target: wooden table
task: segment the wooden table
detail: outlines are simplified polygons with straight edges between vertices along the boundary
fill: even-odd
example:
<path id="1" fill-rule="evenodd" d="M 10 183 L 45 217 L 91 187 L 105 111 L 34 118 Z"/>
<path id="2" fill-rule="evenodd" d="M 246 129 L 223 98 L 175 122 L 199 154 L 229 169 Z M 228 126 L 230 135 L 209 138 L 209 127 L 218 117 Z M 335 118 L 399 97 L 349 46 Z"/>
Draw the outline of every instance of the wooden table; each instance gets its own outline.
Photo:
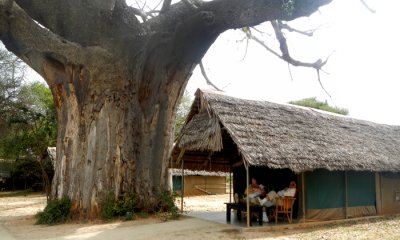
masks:
<path id="1" fill-rule="evenodd" d="M 237 217 L 241 222 L 242 218 L 242 211 L 246 212 L 247 211 L 247 207 L 246 204 L 238 203 L 225 203 L 226 205 L 226 218 L 227 222 L 230 222 L 231 220 L 231 211 L 232 209 L 237 210 Z M 263 223 L 263 207 L 259 205 L 251 205 L 250 208 L 250 215 L 251 217 L 251 213 L 256 212 L 258 215 L 258 219 L 259 225 L 262 225 Z M 251 222 L 250 220 L 250 224 L 251 226 Z"/>

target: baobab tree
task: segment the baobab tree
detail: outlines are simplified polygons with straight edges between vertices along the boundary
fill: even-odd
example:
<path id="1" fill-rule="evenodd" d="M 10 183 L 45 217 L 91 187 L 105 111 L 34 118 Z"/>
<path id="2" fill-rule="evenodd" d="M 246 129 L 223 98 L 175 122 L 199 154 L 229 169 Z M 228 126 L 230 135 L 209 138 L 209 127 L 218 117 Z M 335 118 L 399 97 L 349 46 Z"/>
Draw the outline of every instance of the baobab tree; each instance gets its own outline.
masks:
<path id="1" fill-rule="evenodd" d="M 57 112 L 58 126 L 56 171 L 52 185 L 51 198 L 56 199 L 65 195 L 72 199 L 74 215 L 85 218 L 97 218 L 101 209 L 101 198 L 104 192 L 111 190 L 116 198 L 126 192 L 135 193 L 139 198 L 139 206 L 148 210 L 156 206 L 156 193 L 166 187 L 166 170 L 173 139 L 173 127 L 177 106 L 193 70 L 219 35 L 229 29 L 250 27 L 271 20 L 275 29 L 280 21 L 288 21 L 304 16 L 308 16 L 331 0 L 216 0 L 204 2 L 200 0 L 185 0 L 172 4 L 170 0 L 164 0 L 159 10 L 150 13 L 128 6 L 124 0 L 43 0 L 39 1 L 23 0 L 0 0 L 0 38 L 8 50 L 14 53 L 44 78 L 52 91 Z M 291 61 L 285 47 L 281 44 L 282 58 Z"/>

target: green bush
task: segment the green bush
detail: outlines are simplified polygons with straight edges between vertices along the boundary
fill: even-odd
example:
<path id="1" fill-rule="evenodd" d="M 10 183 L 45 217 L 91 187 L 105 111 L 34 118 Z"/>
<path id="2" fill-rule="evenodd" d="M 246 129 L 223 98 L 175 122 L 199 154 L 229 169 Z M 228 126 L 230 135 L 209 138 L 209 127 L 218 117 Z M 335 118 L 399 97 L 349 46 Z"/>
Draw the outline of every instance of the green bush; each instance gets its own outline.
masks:
<path id="1" fill-rule="evenodd" d="M 163 220 L 174 219 L 178 219 L 179 217 L 179 210 L 177 206 L 175 204 L 175 200 L 178 195 L 174 192 L 165 191 L 161 191 L 158 199 L 159 203 L 158 205 L 159 207 L 158 212 L 162 214 L 159 215 L 161 216 L 165 219 Z"/>
<path id="2" fill-rule="evenodd" d="M 134 219 L 135 216 L 134 216 L 133 212 L 126 212 L 126 214 L 124 218 L 125 221 L 129 221 Z"/>
<path id="3" fill-rule="evenodd" d="M 149 216 L 149 214 L 147 212 L 141 211 L 139 213 L 138 211 L 138 216 L 141 218 L 148 218 Z"/>
<path id="4" fill-rule="evenodd" d="M 102 208 L 102 212 L 101 214 L 103 219 L 108 220 L 112 218 L 113 218 L 114 201 L 114 197 L 112 192 L 110 190 L 105 196 L 104 200 L 103 201 Z"/>
<path id="5" fill-rule="evenodd" d="M 116 203 L 114 209 L 114 215 L 117 216 L 125 216 L 128 212 L 132 212 L 133 213 L 135 206 L 136 208 L 137 201 L 136 197 L 134 195 L 128 194 L 124 194 Z"/>
<path id="6" fill-rule="evenodd" d="M 108 191 L 104 199 L 102 209 L 102 218 L 106 220 L 108 220 L 114 217 L 125 217 L 126 220 L 130 220 L 133 219 L 134 214 L 134 210 L 136 206 L 137 202 L 137 200 L 135 196 L 131 194 L 125 194 L 122 196 L 117 200 L 115 200 L 114 196 L 112 191 Z"/>
<path id="7" fill-rule="evenodd" d="M 53 200 L 49 202 L 43 211 L 39 212 L 36 216 L 37 219 L 36 224 L 57 224 L 66 222 L 69 216 L 70 211 L 71 207 L 71 201 L 66 197 L 61 198 L 63 199 L 57 200 Z"/>
<path id="8" fill-rule="evenodd" d="M 115 217 L 120 217 L 126 220 L 131 220 L 138 216 L 142 218 L 148 217 L 148 212 L 140 211 L 137 207 L 138 200 L 135 195 L 130 194 L 126 194 L 122 195 L 119 199 L 115 199 L 113 191 L 108 191 L 105 195 L 102 204 L 102 211 L 101 215 L 104 220 L 109 220 Z M 157 206 L 158 206 L 155 210 L 159 215 L 163 219 L 166 221 L 170 219 L 175 219 L 179 218 L 179 210 L 175 203 L 176 193 L 172 193 L 168 191 L 160 191 L 157 197 Z"/>

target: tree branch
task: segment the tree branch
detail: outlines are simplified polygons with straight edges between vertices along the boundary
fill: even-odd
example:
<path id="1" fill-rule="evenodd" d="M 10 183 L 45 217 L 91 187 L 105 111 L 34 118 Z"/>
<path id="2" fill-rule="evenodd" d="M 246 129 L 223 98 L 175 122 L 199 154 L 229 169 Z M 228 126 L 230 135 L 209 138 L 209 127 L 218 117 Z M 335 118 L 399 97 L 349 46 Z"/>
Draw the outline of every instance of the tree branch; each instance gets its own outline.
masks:
<path id="1" fill-rule="evenodd" d="M 271 48 L 260 39 L 252 34 L 249 28 L 243 28 L 243 30 L 247 37 L 248 38 L 258 43 L 268 51 L 277 57 L 285 61 L 282 56 Z"/>
<path id="2" fill-rule="evenodd" d="M 288 70 L 292 83 L 294 80 L 290 66 L 290 63 L 287 63 L 288 69 Z"/>
<path id="3" fill-rule="evenodd" d="M 295 0 L 296 6 L 289 14 L 283 6 L 282 0 L 245 0 L 216 0 L 204 2 L 200 2 L 196 0 L 187 0 L 178 2 L 169 6 L 168 11 L 155 17 L 150 19 L 142 24 L 144 29 L 153 33 L 162 32 L 163 36 L 174 39 L 173 46 L 176 46 L 175 56 L 183 62 L 192 61 L 197 65 L 205 53 L 218 36 L 221 33 L 228 29 L 235 28 L 239 28 L 256 25 L 263 22 L 277 19 L 288 20 L 294 19 L 301 16 L 307 16 L 311 14 L 321 6 L 330 2 L 332 0 Z M 189 1 L 194 3 L 195 7 L 186 3 Z M 292 61 L 294 65 L 297 62 Z"/>
<path id="4" fill-rule="evenodd" d="M 253 26 L 257 25 L 263 22 L 270 21 L 278 19 L 288 21 L 301 17 L 310 15 L 314 12 L 318 10 L 318 8 L 331 2 L 331 0 L 303 0 L 289 1 L 293 4 L 287 7 L 282 0 L 272 0 L 268 1 L 256 0 L 248 0 L 244 1 L 240 0 L 216 0 L 214 1 L 206 2 L 201 6 L 199 10 L 212 11 L 216 16 L 216 23 L 224 30 L 234 28 L 239 28 Z"/>
<path id="5" fill-rule="evenodd" d="M 321 80 L 320 75 L 320 71 L 323 66 L 327 63 L 329 56 L 324 62 L 320 59 L 313 63 L 308 63 L 302 62 L 295 60 L 290 56 L 286 40 L 282 32 L 280 21 L 276 20 L 278 21 L 271 21 L 271 25 L 272 25 L 275 32 L 276 37 L 280 44 L 280 48 L 282 53 L 282 58 L 289 63 L 296 66 L 310 67 L 315 69 L 317 72 L 318 81 L 321 87 L 327 95 L 331 98 L 331 96 L 328 92 L 324 87 Z"/>
<path id="6" fill-rule="evenodd" d="M 272 24 L 277 40 L 278 40 L 280 45 L 280 49 L 282 53 L 281 57 L 280 55 L 279 57 L 284 60 L 295 66 L 309 67 L 313 68 L 317 70 L 321 69 L 327 62 L 327 58 L 324 62 L 320 59 L 312 63 L 302 62 L 294 59 L 290 56 L 287 43 L 285 38 L 277 21 L 271 21 L 271 26 Z"/>
<path id="7" fill-rule="evenodd" d="M 364 0 L 360 0 L 364 7 L 368 9 L 366 10 L 368 10 L 372 13 L 376 13 L 376 10 L 370 7 Z"/>
<path id="8" fill-rule="evenodd" d="M 323 71 L 322 68 L 327 62 L 331 55 L 328 56 L 327 59 L 323 61 L 320 59 L 314 62 L 304 62 L 293 59 L 290 55 L 286 41 L 286 39 L 280 29 L 277 21 L 270 21 L 273 27 L 277 38 L 280 44 L 280 49 L 283 55 L 281 55 L 272 49 L 266 44 L 261 40 L 252 34 L 249 28 L 242 29 L 248 38 L 253 40 L 259 44 L 271 53 L 284 61 L 286 61 L 288 64 L 289 73 L 292 80 L 294 79 L 290 70 L 289 64 L 296 66 L 307 67 L 314 68 L 317 72 L 318 81 L 321 87 L 330 98 L 330 95 L 324 87 L 320 78 L 320 71 Z"/>
<path id="9" fill-rule="evenodd" d="M 201 60 L 199 64 L 201 71 L 201 72 L 206 81 L 207 84 L 211 86 L 218 91 L 222 91 L 222 90 L 218 88 L 215 84 L 214 85 L 208 77 L 204 68 L 202 61 Z"/>
<path id="10" fill-rule="evenodd" d="M 210 12 L 215 16 L 213 24 L 213 31 L 219 34 L 228 29 L 254 26 L 264 22 L 278 19 L 283 20 L 292 20 L 299 17 L 308 16 L 319 9 L 318 8 L 331 2 L 331 0 L 296 0 L 293 10 L 289 12 L 284 7 L 282 0 L 271 0 L 267 1 L 263 0 L 216 0 L 204 2 L 197 0 L 186 0 L 170 5 L 167 12 L 161 14 L 147 22 L 148 26 L 145 26 L 146 29 L 161 29 L 166 26 L 175 26 L 177 22 L 184 22 L 195 14 L 201 12 Z"/>
<path id="11" fill-rule="evenodd" d="M 289 31 L 290 32 L 295 32 L 303 35 L 310 36 L 310 37 L 313 36 L 313 32 L 314 33 L 316 29 L 315 29 L 304 31 L 299 30 L 291 27 L 287 24 L 282 22 L 283 21 L 278 20 L 277 23 L 279 25 L 280 29 L 285 29 Z"/>
<path id="12" fill-rule="evenodd" d="M 110 57 L 104 50 L 97 48 L 83 48 L 75 43 L 69 42 L 59 37 L 46 29 L 40 26 L 35 22 L 17 4 L 13 3 L 10 9 L 5 8 L 8 1 L 0 0 L 0 26 L 9 26 L 6 28 L 0 27 L 0 40 L 3 42 L 7 49 L 15 54 L 47 80 L 44 67 L 49 60 L 58 62 L 61 64 L 71 64 L 93 66 L 93 61 L 90 60 L 90 56 L 95 52 L 102 62 L 106 61 L 110 61 Z M 104 57 L 108 60 L 100 59 Z"/>
<path id="13" fill-rule="evenodd" d="M 242 61 L 246 58 L 248 50 L 249 44 L 249 38 L 246 37 L 246 44 L 245 51 L 243 56 Z"/>
<path id="14" fill-rule="evenodd" d="M 89 35 L 93 34 L 91 31 L 87 34 L 81 33 L 77 34 L 77 29 L 82 30 L 82 25 L 78 28 L 77 23 L 81 24 L 85 22 L 84 18 L 88 19 L 95 15 L 92 9 L 82 3 L 83 1 L 72 0 L 68 1 L 58 0 L 43 0 L 39 1 L 21 0 L 16 0 L 17 4 L 33 19 L 41 24 L 41 25 L 62 37 L 85 46 L 93 44 L 85 38 Z M 95 26 L 96 20 L 92 19 L 91 23 L 86 23 L 89 25 L 84 28 L 88 28 L 96 32 L 100 32 L 99 26 Z M 72 11 L 74 8 L 76 12 Z M 95 38 L 99 38 L 96 35 Z"/>
<path id="15" fill-rule="evenodd" d="M 117 32 L 125 32 L 139 28 L 140 24 L 131 8 L 127 6 L 124 0 L 107 0 L 103 1 L 97 0 L 90 1 L 72 0 L 43 0 L 39 1 L 23 0 L 16 0 L 17 4 L 33 19 L 52 32 L 69 41 L 78 43 L 83 46 L 105 45 L 110 37 L 118 36 Z"/>
<path id="16" fill-rule="evenodd" d="M 196 9 L 200 6 L 201 2 L 197 0 L 182 0 L 182 1 L 193 9 L 195 10 Z"/>
<path id="17" fill-rule="evenodd" d="M 320 85 L 320 86 L 323 90 L 329 97 L 330 98 L 332 99 L 331 95 L 329 93 L 325 88 L 322 83 L 320 76 L 320 69 L 317 69 L 317 78 Z"/>
<path id="18" fill-rule="evenodd" d="M 131 7 L 132 12 L 136 15 L 140 16 L 143 22 L 147 21 L 147 20 L 149 16 L 146 12 L 141 9 Z"/>
<path id="19" fill-rule="evenodd" d="M 171 1 L 173 0 L 164 0 L 162 7 L 160 11 L 160 13 L 162 13 L 166 12 L 169 8 L 171 4 Z"/>

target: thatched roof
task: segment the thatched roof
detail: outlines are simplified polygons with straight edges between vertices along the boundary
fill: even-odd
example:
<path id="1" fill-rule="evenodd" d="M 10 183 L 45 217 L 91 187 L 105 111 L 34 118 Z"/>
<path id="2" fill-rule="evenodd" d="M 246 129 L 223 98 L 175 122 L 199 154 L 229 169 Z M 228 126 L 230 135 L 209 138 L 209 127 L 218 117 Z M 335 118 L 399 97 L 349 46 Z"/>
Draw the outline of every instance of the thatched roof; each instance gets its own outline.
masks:
<path id="1" fill-rule="evenodd" d="M 228 171 L 235 161 L 233 155 L 239 156 L 247 164 L 254 166 L 266 166 L 273 169 L 288 168 L 296 172 L 310 171 L 316 169 L 371 171 L 400 171 L 400 126 L 384 125 L 323 112 L 307 108 L 261 101 L 246 100 L 228 96 L 218 93 L 198 90 L 186 123 L 176 144 L 173 151 L 173 159 L 175 163 L 181 148 L 186 150 L 184 156 L 185 168 L 194 169 L 201 169 L 205 164 L 205 159 L 213 161 L 214 156 L 219 156 L 214 165 L 205 167 L 209 170 L 220 171 Z M 228 152 L 225 145 L 231 145 Z M 230 159 L 225 159 L 231 152 Z"/>
<path id="2" fill-rule="evenodd" d="M 184 176 L 213 176 L 224 177 L 229 176 L 229 174 L 225 172 L 213 172 L 202 170 L 201 171 L 197 170 L 192 170 L 184 169 Z M 170 169 L 172 173 L 173 176 L 182 176 L 182 170 L 180 169 L 176 169 Z"/>

